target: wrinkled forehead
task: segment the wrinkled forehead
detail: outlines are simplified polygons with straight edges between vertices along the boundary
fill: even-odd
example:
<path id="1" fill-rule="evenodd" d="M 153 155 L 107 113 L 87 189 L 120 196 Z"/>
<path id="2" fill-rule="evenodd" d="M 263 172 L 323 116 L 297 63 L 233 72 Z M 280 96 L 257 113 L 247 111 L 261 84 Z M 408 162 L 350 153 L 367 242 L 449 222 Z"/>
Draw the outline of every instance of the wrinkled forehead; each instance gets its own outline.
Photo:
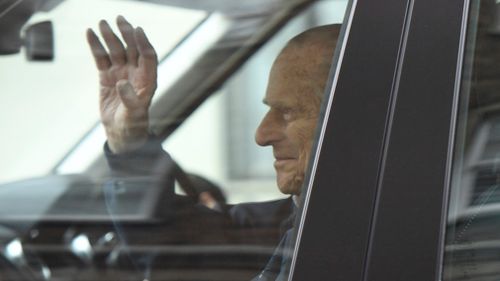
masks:
<path id="1" fill-rule="evenodd" d="M 275 65 L 278 67 L 273 67 L 268 84 L 268 87 L 264 99 L 264 103 L 272 107 L 280 109 L 291 109 L 300 111 L 311 110 L 317 110 L 321 101 L 321 96 L 323 92 L 324 84 L 318 81 L 304 69 L 295 64 L 288 63 L 281 65 Z"/>
<path id="2" fill-rule="evenodd" d="M 269 83 L 275 86 L 279 85 L 292 88 L 297 87 L 313 87 L 324 84 L 329 70 L 328 66 L 325 67 L 323 62 L 317 60 L 318 55 L 305 55 L 300 52 L 285 52 L 279 55 L 274 62 L 269 77 Z"/>
<path id="3" fill-rule="evenodd" d="M 273 64 L 270 75 L 270 79 L 282 79 L 295 80 L 289 82 L 305 85 L 323 85 L 327 78 L 330 69 L 333 54 L 333 50 L 324 45 L 314 44 L 309 45 L 305 44 L 300 45 L 294 44 L 286 46 L 277 57 Z"/>
<path id="4" fill-rule="evenodd" d="M 264 102 L 273 107 L 293 108 L 301 110 L 319 110 L 319 106 L 323 94 L 331 63 L 333 51 L 320 44 L 290 44 L 285 47 L 274 61 L 269 77 L 268 86 Z"/>

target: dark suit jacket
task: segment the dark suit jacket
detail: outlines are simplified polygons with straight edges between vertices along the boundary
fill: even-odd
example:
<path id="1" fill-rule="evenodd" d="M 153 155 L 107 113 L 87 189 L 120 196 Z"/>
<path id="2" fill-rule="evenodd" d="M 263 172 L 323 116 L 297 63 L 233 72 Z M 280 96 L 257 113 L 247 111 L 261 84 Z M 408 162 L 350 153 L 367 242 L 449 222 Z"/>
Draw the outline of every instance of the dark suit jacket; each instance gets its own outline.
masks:
<path id="1" fill-rule="evenodd" d="M 232 244 L 265 246 L 269 251 L 258 254 L 251 261 L 252 267 L 256 275 L 264 268 L 273 254 L 275 247 L 279 244 L 287 230 L 291 228 L 292 220 L 289 219 L 295 207 L 292 197 L 271 201 L 236 204 L 225 208 L 226 212 L 219 212 L 211 210 L 201 205 L 194 203 L 185 197 L 174 194 L 173 185 L 174 181 L 173 174 L 174 167 L 172 159 L 161 147 L 161 142 L 153 139 L 147 145 L 133 152 L 118 155 L 112 154 L 106 144 L 104 151 L 113 175 L 120 176 L 149 176 L 159 178 L 166 184 L 165 189 L 170 191 L 169 208 L 175 215 L 168 233 L 175 233 L 174 237 L 169 237 L 166 243 L 205 244 Z"/>
<path id="2" fill-rule="evenodd" d="M 240 233 L 239 235 L 245 243 L 264 245 L 277 245 L 283 235 L 289 228 L 287 219 L 292 214 L 294 206 L 292 198 L 288 197 L 289 198 L 263 202 L 242 203 L 230 207 L 229 211 L 232 223 L 236 226 Z"/>
<path id="3" fill-rule="evenodd" d="M 278 244 L 282 236 L 289 227 L 281 225 L 292 213 L 294 206 L 293 199 L 289 198 L 263 202 L 243 203 L 226 207 L 227 214 L 218 214 L 223 222 L 217 222 L 217 213 L 201 206 L 193 206 L 196 204 L 189 204 L 187 199 L 173 194 L 173 185 L 174 181 L 173 176 L 173 161 L 169 155 L 161 148 L 161 140 L 151 138 L 147 144 L 135 151 L 118 155 L 112 153 L 106 144 L 104 148 L 107 161 L 113 175 L 120 176 L 148 176 L 160 178 L 167 186 L 166 187 L 176 199 L 175 202 L 179 201 L 184 213 L 194 216 L 196 212 L 204 216 L 210 216 L 212 226 L 207 228 L 211 230 L 218 227 L 225 227 L 229 232 L 226 231 L 228 238 L 234 242 L 247 244 L 268 245 L 274 246 Z"/>

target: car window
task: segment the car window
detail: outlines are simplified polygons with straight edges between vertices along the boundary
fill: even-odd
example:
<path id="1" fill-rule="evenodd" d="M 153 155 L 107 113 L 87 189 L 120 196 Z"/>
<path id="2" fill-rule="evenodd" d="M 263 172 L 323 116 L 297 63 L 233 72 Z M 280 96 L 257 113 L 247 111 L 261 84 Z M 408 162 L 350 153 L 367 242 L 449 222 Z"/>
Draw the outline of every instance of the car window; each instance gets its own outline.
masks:
<path id="1" fill-rule="evenodd" d="M 320 25 L 341 22 L 345 13 L 346 1 L 325 1 L 310 8 L 306 13 L 322 15 L 314 18 L 314 24 L 309 24 L 307 16 L 298 17 L 289 23 L 264 46 L 231 77 L 220 90 L 206 101 L 199 110 L 190 116 L 188 120 L 171 136 L 163 143 L 163 147 L 181 164 L 217 183 L 222 187 L 230 203 L 238 203 L 246 201 L 261 201 L 285 197 L 276 187 L 274 167 L 268 164 L 273 163 L 274 159 L 271 146 L 259 147 L 255 142 L 255 131 L 268 109 L 263 103 L 264 95 L 271 66 L 274 60 L 290 38 L 316 25 Z"/>
<path id="2" fill-rule="evenodd" d="M 335 49 L 340 41 L 340 29 L 347 7 L 346 0 L 308 2 L 261 1 L 257 4 L 222 2 L 218 4 L 198 4 L 152 1 L 81 1 L 65 0 L 22 6 L 16 0 L 0 6 L 0 15 L 23 20 L 13 38 L 0 36 L 0 43 L 5 43 L 0 60 L 0 79 L 8 94 L 1 110 L 4 132 L 0 181 L 0 280 L 252 280 L 286 278 L 293 248 L 294 225 L 317 125 L 321 120 L 320 105 L 324 99 Z M 21 37 L 23 45 L 6 44 Z"/>
<path id="3" fill-rule="evenodd" d="M 148 33 L 152 42 L 156 46 L 159 57 L 163 57 L 206 18 L 208 13 L 202 10 L 186 9 L 163 5 L 125 1 L 86 1 L 84 5 L 81 1 L 66 0 L 53 7 L 46 9 L 35 1 L 6 1 L 1 8 L 7 13 L 0 19 L 2 24 L 6 26 L 24 25 L 23 31 L 11 32 L 4 32 L 1 38 L 2 42 L 13 42 L 18 38 L 25 37 L 27 27 L 48 21 L 52 22 L 53 50 L 53 60 L 28 60 L 28 47 L 15 46 L 20 52 L 13 53 L 5 46 L 4 55 L 0 57 L 0 79 L 5 91 L 4 100 L 1 104 L 1 126 L 6 137 L 2 139 L 1 153 L 4 157 L 0 164 L 1 173 L 0 178 L 1 183 L 48 174 L 75 145 L 97 122 L 99 116 L 96 97 L 92 94 L 98 90 L 98 82 L 90 52 L 82 39 L 86 28 L 96 26 L 100 19 L 107 19 L 113 21 L 117 14 L 122 14 L 131 20 L 139 22 Z M 17 15 L 36 8 L 41 10 L 25 19 Z M 36 37 L 32 37 L 32 49 L 43 49 L 43 44 L 35 45 Z M 89 160 L 80 158 L 76 165 L 83 168 Z M 40 29 L 33 29 L 32 36 L 45 36 Z M 96 157 L 96 152 L 91 151 L 87 157 Z M 92 11 L 91 13 L 82 13 L 82 9 Z M 64 137 L 54 137 L 62 132 Z M 164 36 L 165 31 L 172 35 Z M 15 4 L 24 2 L 32 4 Z"/>
<path id="4" fill-rule="evenodd" d="M 500 278 L 500 271 L 496 265 L 499 261 L 497 253 L 499 226 L 500 194 L 498 174 L 500 118 L 498 90 L 499 86 L 498 51 L 500 47 L 498 20 L 500 15 L 498 1 L 471 1 L 460 95 L 460 102 L 454 158 L 452 182 L 448 213 L 445 252 L 444 280 L 495 280 Z"/>

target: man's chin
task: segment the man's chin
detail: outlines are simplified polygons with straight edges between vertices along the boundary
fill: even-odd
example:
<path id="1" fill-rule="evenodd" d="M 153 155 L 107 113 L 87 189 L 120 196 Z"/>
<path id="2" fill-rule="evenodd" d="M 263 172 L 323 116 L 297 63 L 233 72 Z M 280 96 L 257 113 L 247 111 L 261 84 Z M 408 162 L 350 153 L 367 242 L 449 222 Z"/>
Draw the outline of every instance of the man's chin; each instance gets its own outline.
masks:
<path id="1" fill-rule="evenodd" d="M 278 174 L 277 183 L 278 187 L 280 191 L 284 194 L 293 195 L 300 195 L 300 193 L 302 185 L 302 181 L 297 180 L 296 176 L 294 175 L 280 176 Z"/>

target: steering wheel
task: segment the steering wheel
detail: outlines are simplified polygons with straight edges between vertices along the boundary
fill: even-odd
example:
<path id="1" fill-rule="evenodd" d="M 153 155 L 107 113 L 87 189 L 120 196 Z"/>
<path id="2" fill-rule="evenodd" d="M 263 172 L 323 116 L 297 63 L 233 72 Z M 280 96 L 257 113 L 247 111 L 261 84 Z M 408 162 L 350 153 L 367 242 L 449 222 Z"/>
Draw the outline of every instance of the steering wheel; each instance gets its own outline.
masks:
<path id="1" fill-rule="evenodd" d="M 214 209 L 220 211 L 226 211 L 226 199 L 220 187 L 203 177 L 195 174 L 187 173 L 174 161 L 174 177 L 177 181 L 182 189 L 186 194 L 190 198 L 196 203 L 201 203 L 211 209 Z"/>

